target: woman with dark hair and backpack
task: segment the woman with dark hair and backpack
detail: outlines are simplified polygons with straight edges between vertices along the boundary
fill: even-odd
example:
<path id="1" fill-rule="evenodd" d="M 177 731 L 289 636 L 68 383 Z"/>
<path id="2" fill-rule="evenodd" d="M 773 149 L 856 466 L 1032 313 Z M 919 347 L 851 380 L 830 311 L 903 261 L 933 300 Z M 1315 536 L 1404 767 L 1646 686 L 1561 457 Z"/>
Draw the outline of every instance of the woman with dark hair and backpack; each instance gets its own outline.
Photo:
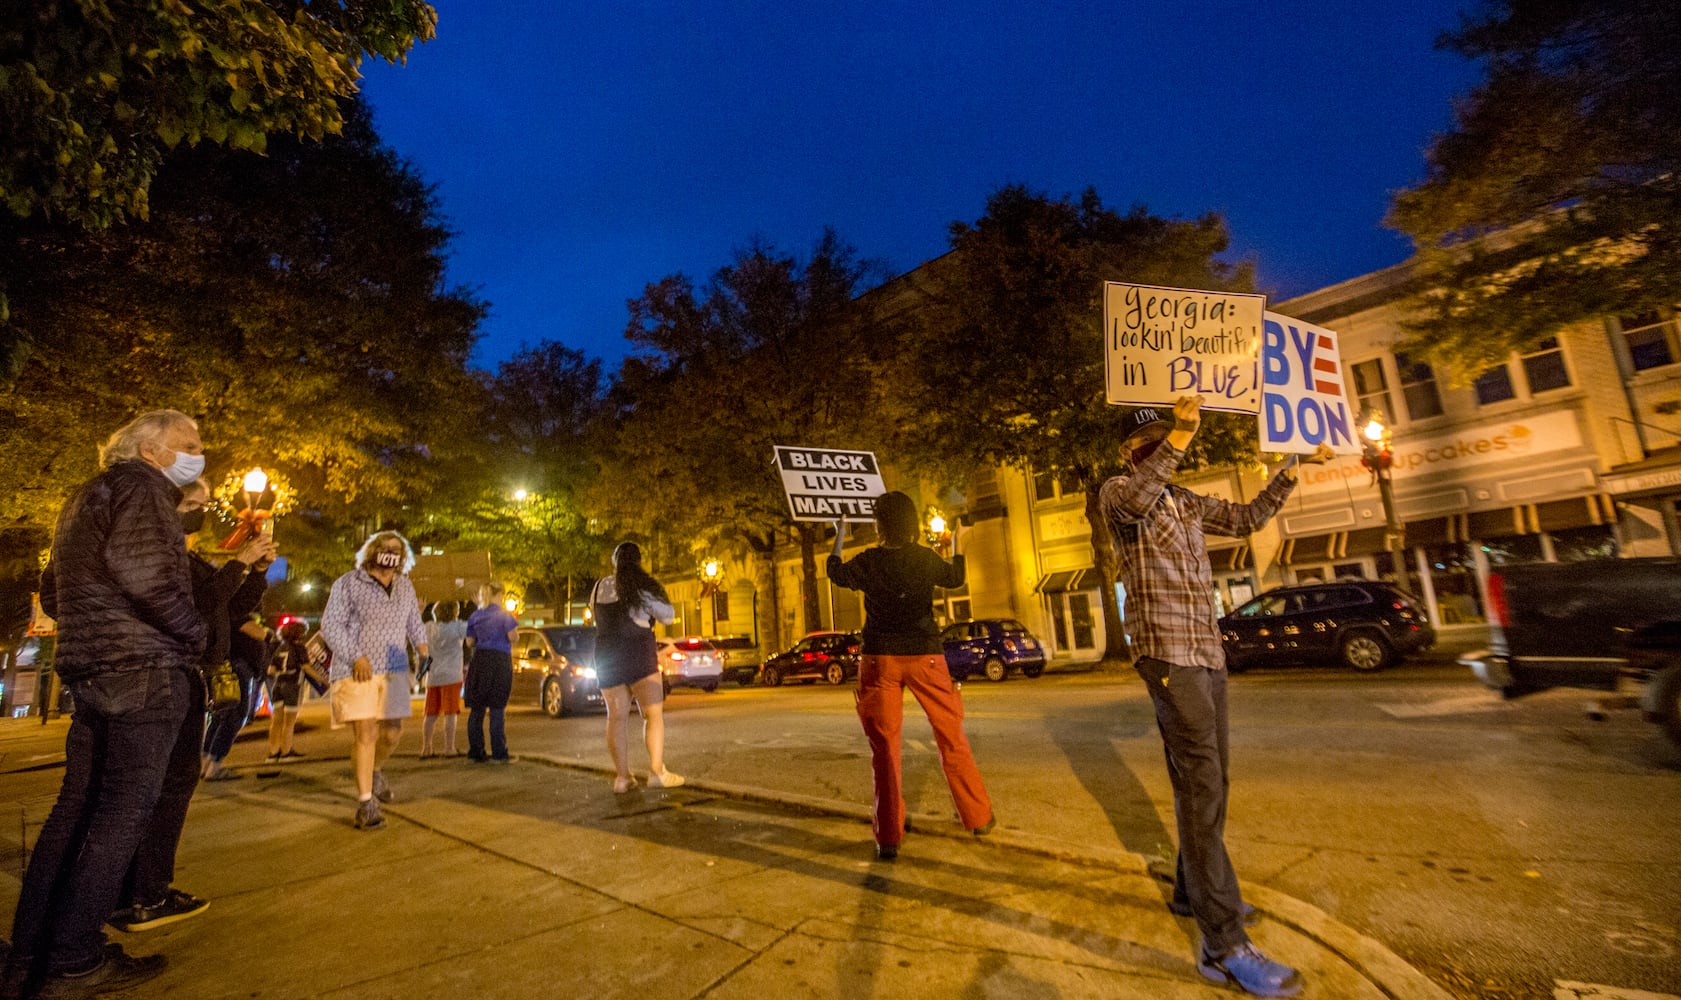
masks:
<path id="1" fill-rule="evenodd" d="M 650 760 L 648 785 L 665 789 L 683 784 L 683 777 L 664 768 L 663 682 L 659 671 L 657 642 L 652 629 L 653 623 L 671 624 L 675 613 L 664 588 L 641 567 L 641 549 L 633 542 L 623 542 L 613 552 L 614 573 L 598 581 L 589 601 L 596 628 L 595 668 L 607 709 L 607 746 L 616 771 L 614 792 L 623 794 L 637 785 L 628 762 L 628 719 L 631 699 L 635 698 L 644 720 L 644 737 Z"/>
<path id="2" fill-rule="evenodd" d="M 873 508 L 882 542 L 844 563 L 845 521 L 837 521 L 835 546 L 826 566 L 831 583 L 863 592 L 866 605 L 856 709 L 871 747 L 874 790 L 872 821 L 879 859 L 889 861 L 896 858 L 906 822 L 899 754 L 904 691 L 909 688 L 930 722 L 950 792 L 964 826 L 980 837 L 995 827 L 991 804 L 962 727 L 963 705 L 952 684 L 932 606 L 933 589 L 963 586 L 966 571 L 957 533 L 953 534 L 954 552 L 950 562 L 918 542 L 919 518 L 915 504 L 907 494 L 895 490 L 878 497 Z"/>

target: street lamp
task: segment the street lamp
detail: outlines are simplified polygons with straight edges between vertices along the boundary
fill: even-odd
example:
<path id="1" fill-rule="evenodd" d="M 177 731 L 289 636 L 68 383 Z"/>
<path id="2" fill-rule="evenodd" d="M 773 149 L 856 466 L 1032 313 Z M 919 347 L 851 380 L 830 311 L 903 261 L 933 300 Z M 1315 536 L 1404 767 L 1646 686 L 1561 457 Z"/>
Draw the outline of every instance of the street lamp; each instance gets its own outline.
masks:
<path id="1" fill-rule="evenodd" d="M 718 623 L 716 593 L 720 580 L 722 567 L 720 562 L 715 558 L 708 558 L 701 564 L 700 573 L 703 583 L 701 594 L 703 600 L 711 599 L 713 605 L 714 633 L 718 632 Z M 701 623 L 704 627 L 704 608 L 702 608 Z"/>
<path id="2" fill-rule="evenodd" d="M 527 490 L 522 488 L 520 489 L 516 489 L 513 494 L 513 499 L 518 502 L 524 502 L 530 495 Z"/>
<path id="3" fill-rule="evenodd" d="M 1411 591 L 1406 562 L 1405 527 L 1398 517 L 1395 507 L 1391 474 L 1393 459 L 1391 444 L 1391 429 L 1384 420 L 1382 412 L 1374 408 L 1367 411 L 1362 432 L 1362 466 L 1372 473 L 1373 481 L 1378 485 L 1385 518 L 1386 546 L 1392 557 L 1396 582 L 1402 590 Z"/>

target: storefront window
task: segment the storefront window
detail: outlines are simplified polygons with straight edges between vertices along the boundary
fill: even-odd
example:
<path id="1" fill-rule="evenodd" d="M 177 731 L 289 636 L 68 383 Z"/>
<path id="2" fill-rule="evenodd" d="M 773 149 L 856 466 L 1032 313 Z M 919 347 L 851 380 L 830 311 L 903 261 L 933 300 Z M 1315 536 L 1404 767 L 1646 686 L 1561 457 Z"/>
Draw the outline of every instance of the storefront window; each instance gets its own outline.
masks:
<path id="1" fill-rule="evenodd" d="M 1476 623 L 1484 621 L 1484 614 L 1469 543 L 1453 543 L 1427 548 L 1426 553 L 1440 618 L 1444 624 Z"/>
<path id="2" fill-rule="evenodd" d="M 1089 649 L 1095 647 L 1095 622 L 1092 614 L 1089 594 L 1082 592 L 1069 594 L 1068 599 L 1074 649 Z"/>
<path id="3" fill-rule="evenodd" d="M 1560 563 L 1598 559 L 1618 558 L 1618 550 L 1610 526 L 1600 525 L 1550 532 L 1556 558 Z"/>
<path id="4" fill-rule="evenodd" d="M 1543 552 L 1540 538 L 1537 534 L 1485 540 L 1481 543 L 1482 549 L 1491 565 L 1504 565 L 1514 563 L 1543 561 Z"/>

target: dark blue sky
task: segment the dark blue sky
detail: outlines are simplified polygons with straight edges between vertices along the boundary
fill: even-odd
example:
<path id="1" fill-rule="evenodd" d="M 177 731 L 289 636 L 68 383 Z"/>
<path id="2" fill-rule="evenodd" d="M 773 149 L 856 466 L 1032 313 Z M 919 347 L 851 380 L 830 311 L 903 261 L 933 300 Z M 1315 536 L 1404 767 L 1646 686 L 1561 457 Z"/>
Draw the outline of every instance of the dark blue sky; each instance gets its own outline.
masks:
<path id="1" fill-rule="evenodd" d="M 1234 237 L 1233 255 L 1255 260 L 1263 290 L 1280 299 L 1404 260 L 1408 243 L 1380 226 L 1390 192 L 1420 179 L 1426 142 L 1451 123 L 1451 98 L 1477 82 L 1478 67 L 1431 44 L 1454 22 L 1464 0 L 1419 0 L 1404 4 L 1285 0 L 1273 4 L 1152 0 L 1132 2 L 800 3 L 723 0 L 594 3 L 437 0 L 439 35 L 398 68 L 370 62 L 364 87 L 383 138 L 433 182 L 454 230 L 451 280 L 476 288 L 492 307 L 478 361 L 494 365 L 522 344 L 554 339 L 614 362 L 625 353 L 626 302 L 658 278 L 681 270 L 700 282 L 755 236 L 803 257 L 826 225 L 898 274 L 946 251 L 949 223 L 977 218 L 990 191 L 1014 182 L 1058 196 L 1092 186 L 1116 209 L 1142 204 L 1163 217 L 1224 213 Z"/>

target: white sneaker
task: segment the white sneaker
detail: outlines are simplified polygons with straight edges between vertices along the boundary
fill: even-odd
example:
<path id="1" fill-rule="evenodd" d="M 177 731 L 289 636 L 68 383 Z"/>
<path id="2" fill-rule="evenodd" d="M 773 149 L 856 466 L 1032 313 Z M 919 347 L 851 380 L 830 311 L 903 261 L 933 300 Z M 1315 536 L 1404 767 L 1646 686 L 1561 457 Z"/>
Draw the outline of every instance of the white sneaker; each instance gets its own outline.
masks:
<path id="1" fill-rule="evenodd" d="M 673 788 L 685 784 L 685 778 L 678 774 L 666 770 L 656 774 L 650 774 L 647 782 L 650 787 L 661 788 Z"/>

